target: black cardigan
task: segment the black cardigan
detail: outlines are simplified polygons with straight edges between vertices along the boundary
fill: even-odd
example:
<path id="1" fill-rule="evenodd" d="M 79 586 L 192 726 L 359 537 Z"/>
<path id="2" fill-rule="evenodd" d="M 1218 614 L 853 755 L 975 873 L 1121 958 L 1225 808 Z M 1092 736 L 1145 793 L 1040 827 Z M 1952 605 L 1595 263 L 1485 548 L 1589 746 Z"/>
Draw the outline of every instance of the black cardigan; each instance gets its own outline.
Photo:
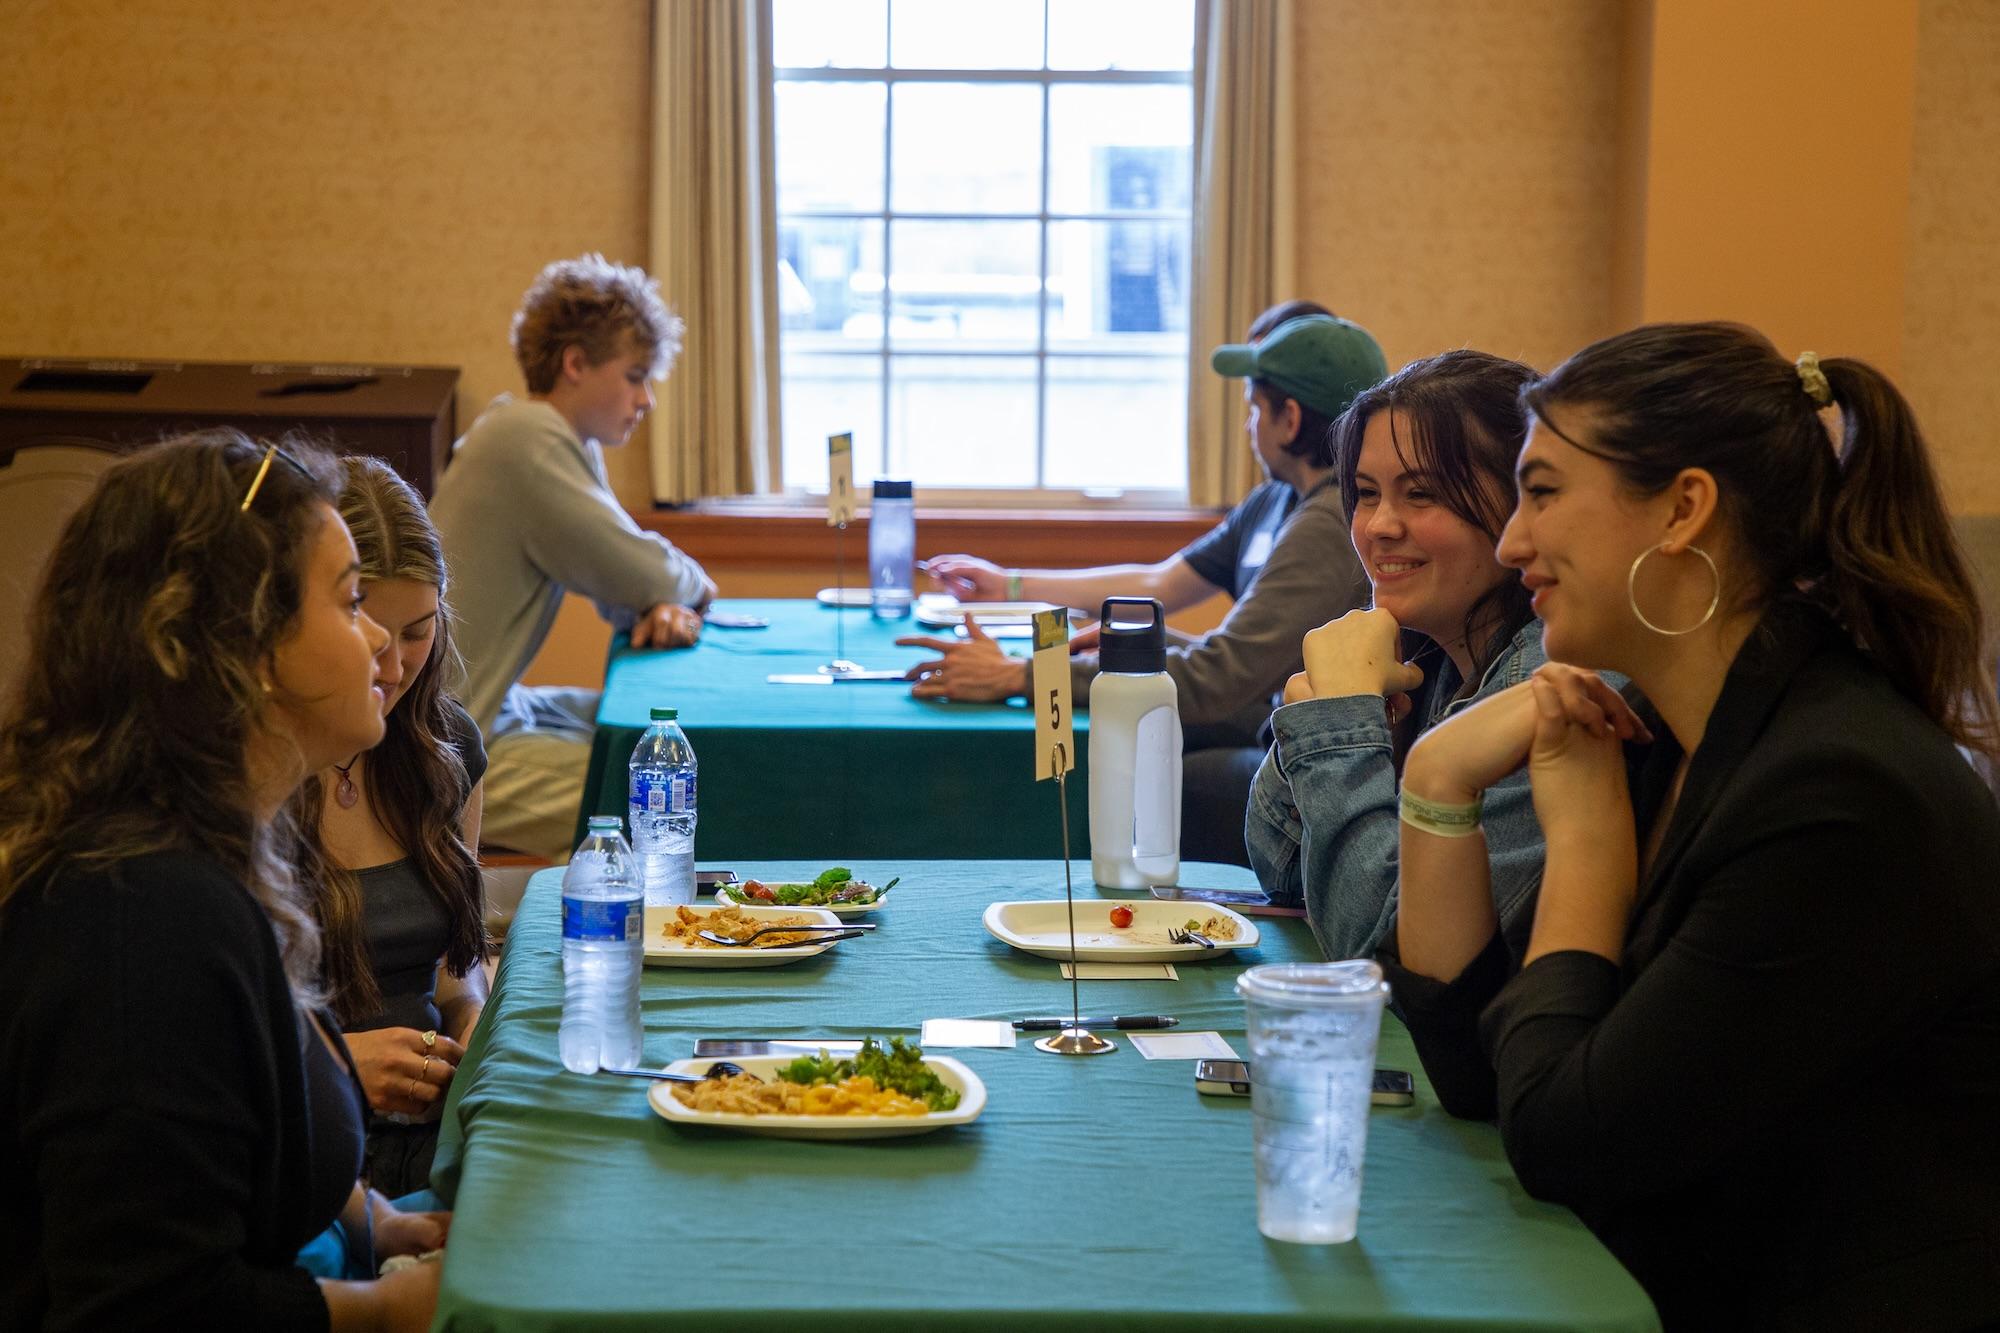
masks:
<path id="1" fill-rule="evenodd" d="M 1498 1115 L 1507 1152 L 1528 1193 L 1572 1206 L 1652 1294 L 1669 1328 L 1958 1329 L 2000 1318 L 2000 810 L 1959 752 L 1818 610 L 1790 601 L 1769 613 L 1730 671 L 1637 904 L 1620 965 L 1581 950 L 1546 955 L 1512 977 L 1499 939 L 1447 986 L 1387 963 L 1427 1071 L 1455 1114 Z M 1666 735 L 1635 763 L 1632 792 L 1642 838 L 1663 801 L 1682 750 Z"/>
<path id="2" fill-rule="evenodd" d="M 361 1139 L 358 1105 L 345 1095 L 314 1117 L 304 1060 L 327 1058 L 336 1086 L 348 1081 L 293 1005 L 270 922 L 245 888 L 209 859 L 164 852 L 126 861 L 107 871 L 64 874 L 53 890 L 25 886 L 0 909 L 0 1256 L 0 1328 L 197 1327 L 325 1328 L 329 1313 L 313 1278 L 292 1264 L 297 1250 L 330 1223 L 355 1184 Z"/>

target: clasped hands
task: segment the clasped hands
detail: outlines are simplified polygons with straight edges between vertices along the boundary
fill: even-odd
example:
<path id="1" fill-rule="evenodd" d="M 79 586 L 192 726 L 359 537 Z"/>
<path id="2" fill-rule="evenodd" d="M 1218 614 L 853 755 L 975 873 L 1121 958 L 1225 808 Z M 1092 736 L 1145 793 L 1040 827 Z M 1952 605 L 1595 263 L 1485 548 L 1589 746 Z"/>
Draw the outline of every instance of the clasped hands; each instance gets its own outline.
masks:
<path id="1" fill-rule="evenodd" d="M 697 642 L 705 623 L 702 613 L 696 609 L 663 601 L 649 608 L 632 626 L 629 641 L 632 648 L 669 649 L 690 646 Z"/>
<path id="2" fill-rule="evenodd" d="M 462 1044 L 438 1032 L 421 1032 L 405 1026 L 344 1033 L 372 1111 L 387 1116 L 401 1116 L 413 1121 L 429 1120 L 438 1114 L 464 1052 Z"/>
<path id="3" fill-rule="evenodd" d="M 1305 669 L 1289 678 L 1282 695 L 1285 705 L 1311 699 L 1377 695 L 1385 699 L 1391 726 L 1400 721 L 1412 704 L 1408 693 L 1423 682 L 1422 669 L 1399 658 L 1400 625 L 1390 612 L 1379 609 L 1356 609 L 1306 634 L 1301 644 Z"/>

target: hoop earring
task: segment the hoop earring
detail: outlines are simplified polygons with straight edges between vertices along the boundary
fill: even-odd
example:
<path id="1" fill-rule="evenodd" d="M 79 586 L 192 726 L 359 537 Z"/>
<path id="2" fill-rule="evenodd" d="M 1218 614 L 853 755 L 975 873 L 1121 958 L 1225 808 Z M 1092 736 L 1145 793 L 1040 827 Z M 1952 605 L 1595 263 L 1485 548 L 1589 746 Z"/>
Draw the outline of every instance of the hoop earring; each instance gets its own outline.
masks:
<path id="1" fill-rule="evenodd" d="M 1719 573 L 1712 559 L 1700 547 L 1690 544 L 1686 549 L 1701 558 L 1708 567 L 1715 587 L 1710 603 L 1700 619 L 1692 626 L 1682 629 L 1667 629 L 1654 624 L 1639 608 L 1636 601 L 1636 576 L 1644 560 L 1652 554 L 1664 552 L 1664 542 L 1660 546 L 1644 549 L 1634 560 L 1628 573 L 1628 603 L 1635 618 L 1648 630 L 1664 636 L 1676 637 L 1691 633 L 1705 626 L 1714 615 L 1719 605 L 1720 585 Z"/>

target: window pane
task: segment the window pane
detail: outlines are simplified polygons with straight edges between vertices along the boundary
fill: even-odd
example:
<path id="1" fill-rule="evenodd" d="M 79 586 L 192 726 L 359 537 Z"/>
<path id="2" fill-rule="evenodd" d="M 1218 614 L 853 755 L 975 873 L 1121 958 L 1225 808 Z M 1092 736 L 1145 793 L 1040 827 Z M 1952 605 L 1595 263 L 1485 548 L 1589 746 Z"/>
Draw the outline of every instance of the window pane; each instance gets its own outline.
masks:
<path id="1" fill-rule="evenodd" d="M 862 355 L 817 355 L 787 350 L 781 355 L 782 423 L 781 467 L 784 485 L 824 491 L 827 485 L 827 436 L 845 431 L 853 433 L 853 466 L 858 485 L 881 472 L 881 394 L 879 357 Z"/>
<path id="2" fill-rule="evenodd" d="M 1067 70 L 1188 70 L 1193 67 L 1193 0 L 1049 0 L 1049 68 Z"/>
<path id="3" fill-rule="evenodd" d="M 973 69 L 1039 69 L 1043 67 L 1043 0 L 893 0 L 891 12 L 891 63 L 900 68 Z"/>
<path id="4" fill-rule="evenodd" d="M 847 344 L 880 345 L 881 317 L 883 223 L 874 219 L 861 220 L 782 217 L 779 221 L 778 248 L 779 307 L 786 348 L 803 351 Z"/>
<path id="5" fill-rule="evenodd" d="M 893 95 L 892 206 L 896 211 L 1036 213 L 1040 210 L 1042 92 L 1036 84 L 905 84 L 896 85 Z"/>
<path id="6" fill-rule="evenodd" d="M 1188 326 L 1188 227 L 1184 222 L 1136 221 L 1124 222 L 1065 222 L 1050 224 L 1049 344 L 1084 344 L 1163 353 L 1182 346 Z"/>
<path id="7" fill-rule="evenodd" d="M 886 0 L 775 0 L 773 16 L 773 64 L 777 67 L 842 67 L 881 68 L 886 62 Z"/>
<path id="8" fill-rule="evenodd" d="M 1047 361 L 1046 452 L 1045 485 L 1052 487 L 1186 490 L 1186 362 L 1181 358 L 1051 357 Z"/>
<path id="9" fill-rule="evenodd" d="M 1192 101 L 1186 86 L 1146 86 L 1066 85 L 1050 90 L 1050 207 L 1052 212 L 1093 213 L 1129 210 L 1189 210 L 1191 202 Z"/>
<path id="10" fill-rule="evenodd" d="M 1039 224 L 1032 222 L 918 222 L 897 220 L 890 227 L 891 342 L 897 344 L 950 340 L 985 347 L 1023 348 L 1035 345 L 1039 312 Z"/>
<path id="11" fill-rule="evenodd" d="M 1030 487 L 1035 484 L 1036 420 L 1036 371 L 1033 357 L 975 357 L 905 356 L 892 358 L 890 368 L 891 468 L 928 486 Z"/>
<path id="12" fill-rule="evenodd" d="M 815 83 L 779 81 L 774 89 L 778 198 L 780 211 L 849 210 L 881 211 L 883 204 L 883 144 L 886 85 L 879 83 Z"/>

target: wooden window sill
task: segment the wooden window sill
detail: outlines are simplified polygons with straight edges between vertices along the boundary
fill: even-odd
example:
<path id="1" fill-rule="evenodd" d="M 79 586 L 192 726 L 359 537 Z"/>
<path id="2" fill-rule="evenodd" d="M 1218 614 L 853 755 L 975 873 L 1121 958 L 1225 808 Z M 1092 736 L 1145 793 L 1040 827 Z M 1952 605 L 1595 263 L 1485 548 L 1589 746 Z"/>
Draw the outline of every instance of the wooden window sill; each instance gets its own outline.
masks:
<path id="1" fill-rule="evenodd" d="M 1201 509 L 1035 511 L 920 507 L 917 513 L 917 549 L 919 556 L 948 552 L 971 552 L 1008 567 L 1071 567 L 1160 561 L 1214 527 L 1225 511 Z M 834 549 L 822 508 L 782 505 L 734 505 L 636 513 L 640 527 L 665 536 L 704 565 L 743 569 L 794 569 L 829 563 Z M 850 558 L 866 553 L 866 508 L 844 538 Z"/>

